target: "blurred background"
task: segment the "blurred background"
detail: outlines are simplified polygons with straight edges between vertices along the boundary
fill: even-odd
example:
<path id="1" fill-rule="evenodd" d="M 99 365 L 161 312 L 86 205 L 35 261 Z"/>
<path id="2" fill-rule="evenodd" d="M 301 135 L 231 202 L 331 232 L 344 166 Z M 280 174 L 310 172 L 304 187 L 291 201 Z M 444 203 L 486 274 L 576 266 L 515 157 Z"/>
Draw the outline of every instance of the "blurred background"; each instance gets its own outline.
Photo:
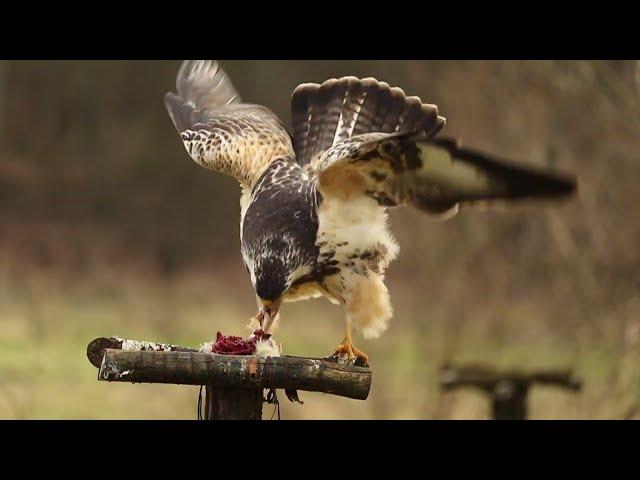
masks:
<path id="1" fill-rule="evenodd" d="M 529 418 L 640 418 L 640 216 L 640 67 L 636 61 L 221 61 L 244 100 L 267 105 L 288 124 L 290 94 L 297 84 L 345 75 L 374 76 L 438 106 L 448 121 L 443 134 L 463 139 L 463 144 L 521 162 L 571 172 L 579 176 L 579 197 L 564 204 L 537 204 L 504 211 L 467 211 L 441 224 L 409 209 L 392 212 L 392 228 L 401 246 L 400 258 L 388 270 L 387 281 L 396 312 L 389 329 L 379 340 L 355 342 L 370 355 L 375 380 L 366 402 L 302 391 L 303 406 L 283 401 L 281 411 L 284 419 L 489 419 L 490 400 L 471 388 L 442 393 L 438 385 L 438 368 L 444 363 L 481 363 L 500 368 L 531 369 L 572 368 L 585 384 L 580 394 L 536 386 L 529 396 Z M 217 332 L 246 336 L 248 319 L 256 313 L 254 295 L 239 252 L 239 188 L 234 179 L 202 169 L 189 158 L 163 106 L 163 94 L 173 88 L 180 61 L 0 61 L 0 419 L 196 419 L 197 387 L 98 383 L 96 369 L 86 360 L 86 344 L 95 337 L 111 335 L 197 347 Z M 288 355 L 324 356 L 332 352 L 343 331 L 343 310 L 320 299 L 285 306 L 276 336 Z M 272 406 L 265 406 L 265 419 L 270 417 Z"/>

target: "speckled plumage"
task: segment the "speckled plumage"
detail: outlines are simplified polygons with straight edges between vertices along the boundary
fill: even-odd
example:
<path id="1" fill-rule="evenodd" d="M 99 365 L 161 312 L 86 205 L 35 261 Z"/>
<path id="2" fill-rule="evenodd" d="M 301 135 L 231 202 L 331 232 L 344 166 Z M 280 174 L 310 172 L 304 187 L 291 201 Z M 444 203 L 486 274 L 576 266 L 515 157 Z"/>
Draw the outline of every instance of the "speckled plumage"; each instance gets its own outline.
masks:
<path id="1" fill-rule="evenodd" d="M 574 190 L 574 180 L 517 166 L 460 147 L 455 141 L 434 138 L 445 124 L 435 105 L 425 104 L 417 97 L 406 97 L 403 91 L 371 78 L 344 77 L 319 84 L 301 84 L 292 95 L 292 136 L 272 112 L 261 106 L 243 103 L 223 70 L 213 61 L 187 61 L 182 65 L 177 78 L 177 94 L 167 93 L 164 102 L 190 156 L 201 166 L 233 175 L 241 184 L 241 251 L 259 301 L 294 301 L 321 295 L 346 307 L 348 329 L 353 324 L 367 337 L 377 337 L 387 326 L 393 311 L 383 282 L 385 269 L 400 250 L 387 227 L 387 208 L 408 205 L 433 214 L 451 216 L 460 205 L 504 199 L 565 196 Z"/>
<path id="2" fill-rule="evenodd" d="M 259 297 L 270 300 L 275 300 L 290 287 L 295 279 L 290 275 L 292 271 L 309 274 L 315 269 L 318 256 L 318 248 L 315 244 L 318 229 L 317 206 L 318 198 L 316 185 L 301 168 L 294 159 L 285 157 L 277 159 L 266 168 L 253 189 L 249 203 L 243 218 L 241 245 L 243 257 Z"/>

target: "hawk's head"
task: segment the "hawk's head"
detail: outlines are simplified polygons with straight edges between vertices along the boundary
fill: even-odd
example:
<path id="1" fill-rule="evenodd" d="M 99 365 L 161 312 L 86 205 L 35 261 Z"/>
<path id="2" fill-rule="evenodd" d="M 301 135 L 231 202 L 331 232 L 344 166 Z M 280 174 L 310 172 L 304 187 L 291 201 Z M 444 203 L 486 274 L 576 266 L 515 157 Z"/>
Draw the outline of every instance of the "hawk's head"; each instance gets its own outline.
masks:
<path id="1" fill-rule="evenodd" d="M 245 260 L 262 312 L 268 318 L 275 318 L 283 299 L 296 280 L 309 273 L 311 269 L 310 258 L 303 245 L 294 238 L 286 234 L 280 235 L 269 232 L 264 232 L 259 241 L 252 244 L 246 253 Z"/>
<path id="2" fill-rule="evenodd" d="M 262 312 L 266 315 L 274 317 L 278 311 L 282 298 L 290 287 L 292 283 L 293 265 L 288 265 L 285 257 L 275 255 L 264 258 L 254 269 L 255 282 L 254 286 L 256 293 L 260 300 Z"/>

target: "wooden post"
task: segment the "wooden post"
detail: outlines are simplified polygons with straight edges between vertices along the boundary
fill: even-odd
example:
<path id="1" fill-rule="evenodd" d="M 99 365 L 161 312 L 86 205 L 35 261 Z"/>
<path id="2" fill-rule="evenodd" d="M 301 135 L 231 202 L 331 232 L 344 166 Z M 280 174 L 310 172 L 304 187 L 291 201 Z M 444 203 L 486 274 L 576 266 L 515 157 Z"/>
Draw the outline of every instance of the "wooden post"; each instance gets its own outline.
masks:
<path id="1" fill-rule="evenodd" d="M 528 382 L 516 381 L 511 378 L 506 378 L 496 382 L 491 392 L 492 402 L 492 414 L 494 419 L 499 420 L 526 420 L 528 412 L 527 397 L 530 386 Z"/>
<path id="2" fill-rule="evenodd" d="M 328 393 L 354 399 L 365 400 L 369 393 L 372 377 L 371 370 L 367 367 L 340 364 L 330 359 L 287 356 L 275 357 L 259 357 L 251 355 L 223 355 L 200 352 L 194 349 L 172 345 L 119 339 L 115 338 L 97 338 L 88 345 L 87 355 L 92 364 L 99 368 L 98 380 L 111 382 L 154 383 L 197 385 L 205 385 L 204 419 L 261 419 L 264 389 L 284 389 L 289 399 L 297 399 L 297 391 L 312 391 Z"/>
<path id="3" fill-rule="evenodd" d="M 478 388 L 491 397 L 493 418 L 497 420 L 526 420 L 528 411 L 527 404 L 527 397 L 531 386 L 535 384 L 544 384 L 553 385 L 576 391 L 581 390 L 581 381 L 568 370 L 557 370 L 532 372 L 512 371 L 499 371 L 491 367 L 479 365 L 455 366 L 446 365 L 441 368 L 440 375 L 440 385 L 443 390 L 447 390 L 467 386 Z"/>
<path id="4" fill-rule="evenodd" d="M 263 389 L 217 389 L 211 385 L 204 388 L 206 392 L 205 403 L 205 420 L 262 420 Z"/>

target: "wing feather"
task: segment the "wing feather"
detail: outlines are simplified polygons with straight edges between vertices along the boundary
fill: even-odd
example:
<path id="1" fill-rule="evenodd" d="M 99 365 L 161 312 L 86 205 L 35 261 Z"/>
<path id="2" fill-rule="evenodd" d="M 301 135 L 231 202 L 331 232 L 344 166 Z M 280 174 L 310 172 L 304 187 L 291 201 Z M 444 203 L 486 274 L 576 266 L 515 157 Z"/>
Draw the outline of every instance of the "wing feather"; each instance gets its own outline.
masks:
<path id="1" fill-rule="evenodd" d="M 234 176 L 240 183 L 248 187 L 253 186 L 266 167 L 277 158 L 294 157 L 291 139 L 282 122 L 267 107 L 243 103 L 227 75 L 217 62 L 208 60 L 184 61 L 176 78 L 177 95 L 170 92 L 165 95 L 165 105 L 172 121 L 183 141 L 185 148 L 194 161 L 203 167 Z"/>
<path id="2" fill-rule="evenodd" d="M 316 170 L 318 177 L 319 189 L 323 196 L 338 196 L 345 199 L 367 195 L 383 206 L 409 205 L 433 214 L 448 215 L 458 212 L 458 204 L 467 205 L 503 200 L 513 201 L 519 199 L 564 197 L 574 192 L 576 187 L 575 180 L 566 175 L 525 167 L 472 150 L 459 147 L 457 143 L 448 139 L 428 139 L 423 135 L 409 135 L 400 132 L 393 134 L 375 133 L 356 136 L 335 145 L 318 160 Z"/>

